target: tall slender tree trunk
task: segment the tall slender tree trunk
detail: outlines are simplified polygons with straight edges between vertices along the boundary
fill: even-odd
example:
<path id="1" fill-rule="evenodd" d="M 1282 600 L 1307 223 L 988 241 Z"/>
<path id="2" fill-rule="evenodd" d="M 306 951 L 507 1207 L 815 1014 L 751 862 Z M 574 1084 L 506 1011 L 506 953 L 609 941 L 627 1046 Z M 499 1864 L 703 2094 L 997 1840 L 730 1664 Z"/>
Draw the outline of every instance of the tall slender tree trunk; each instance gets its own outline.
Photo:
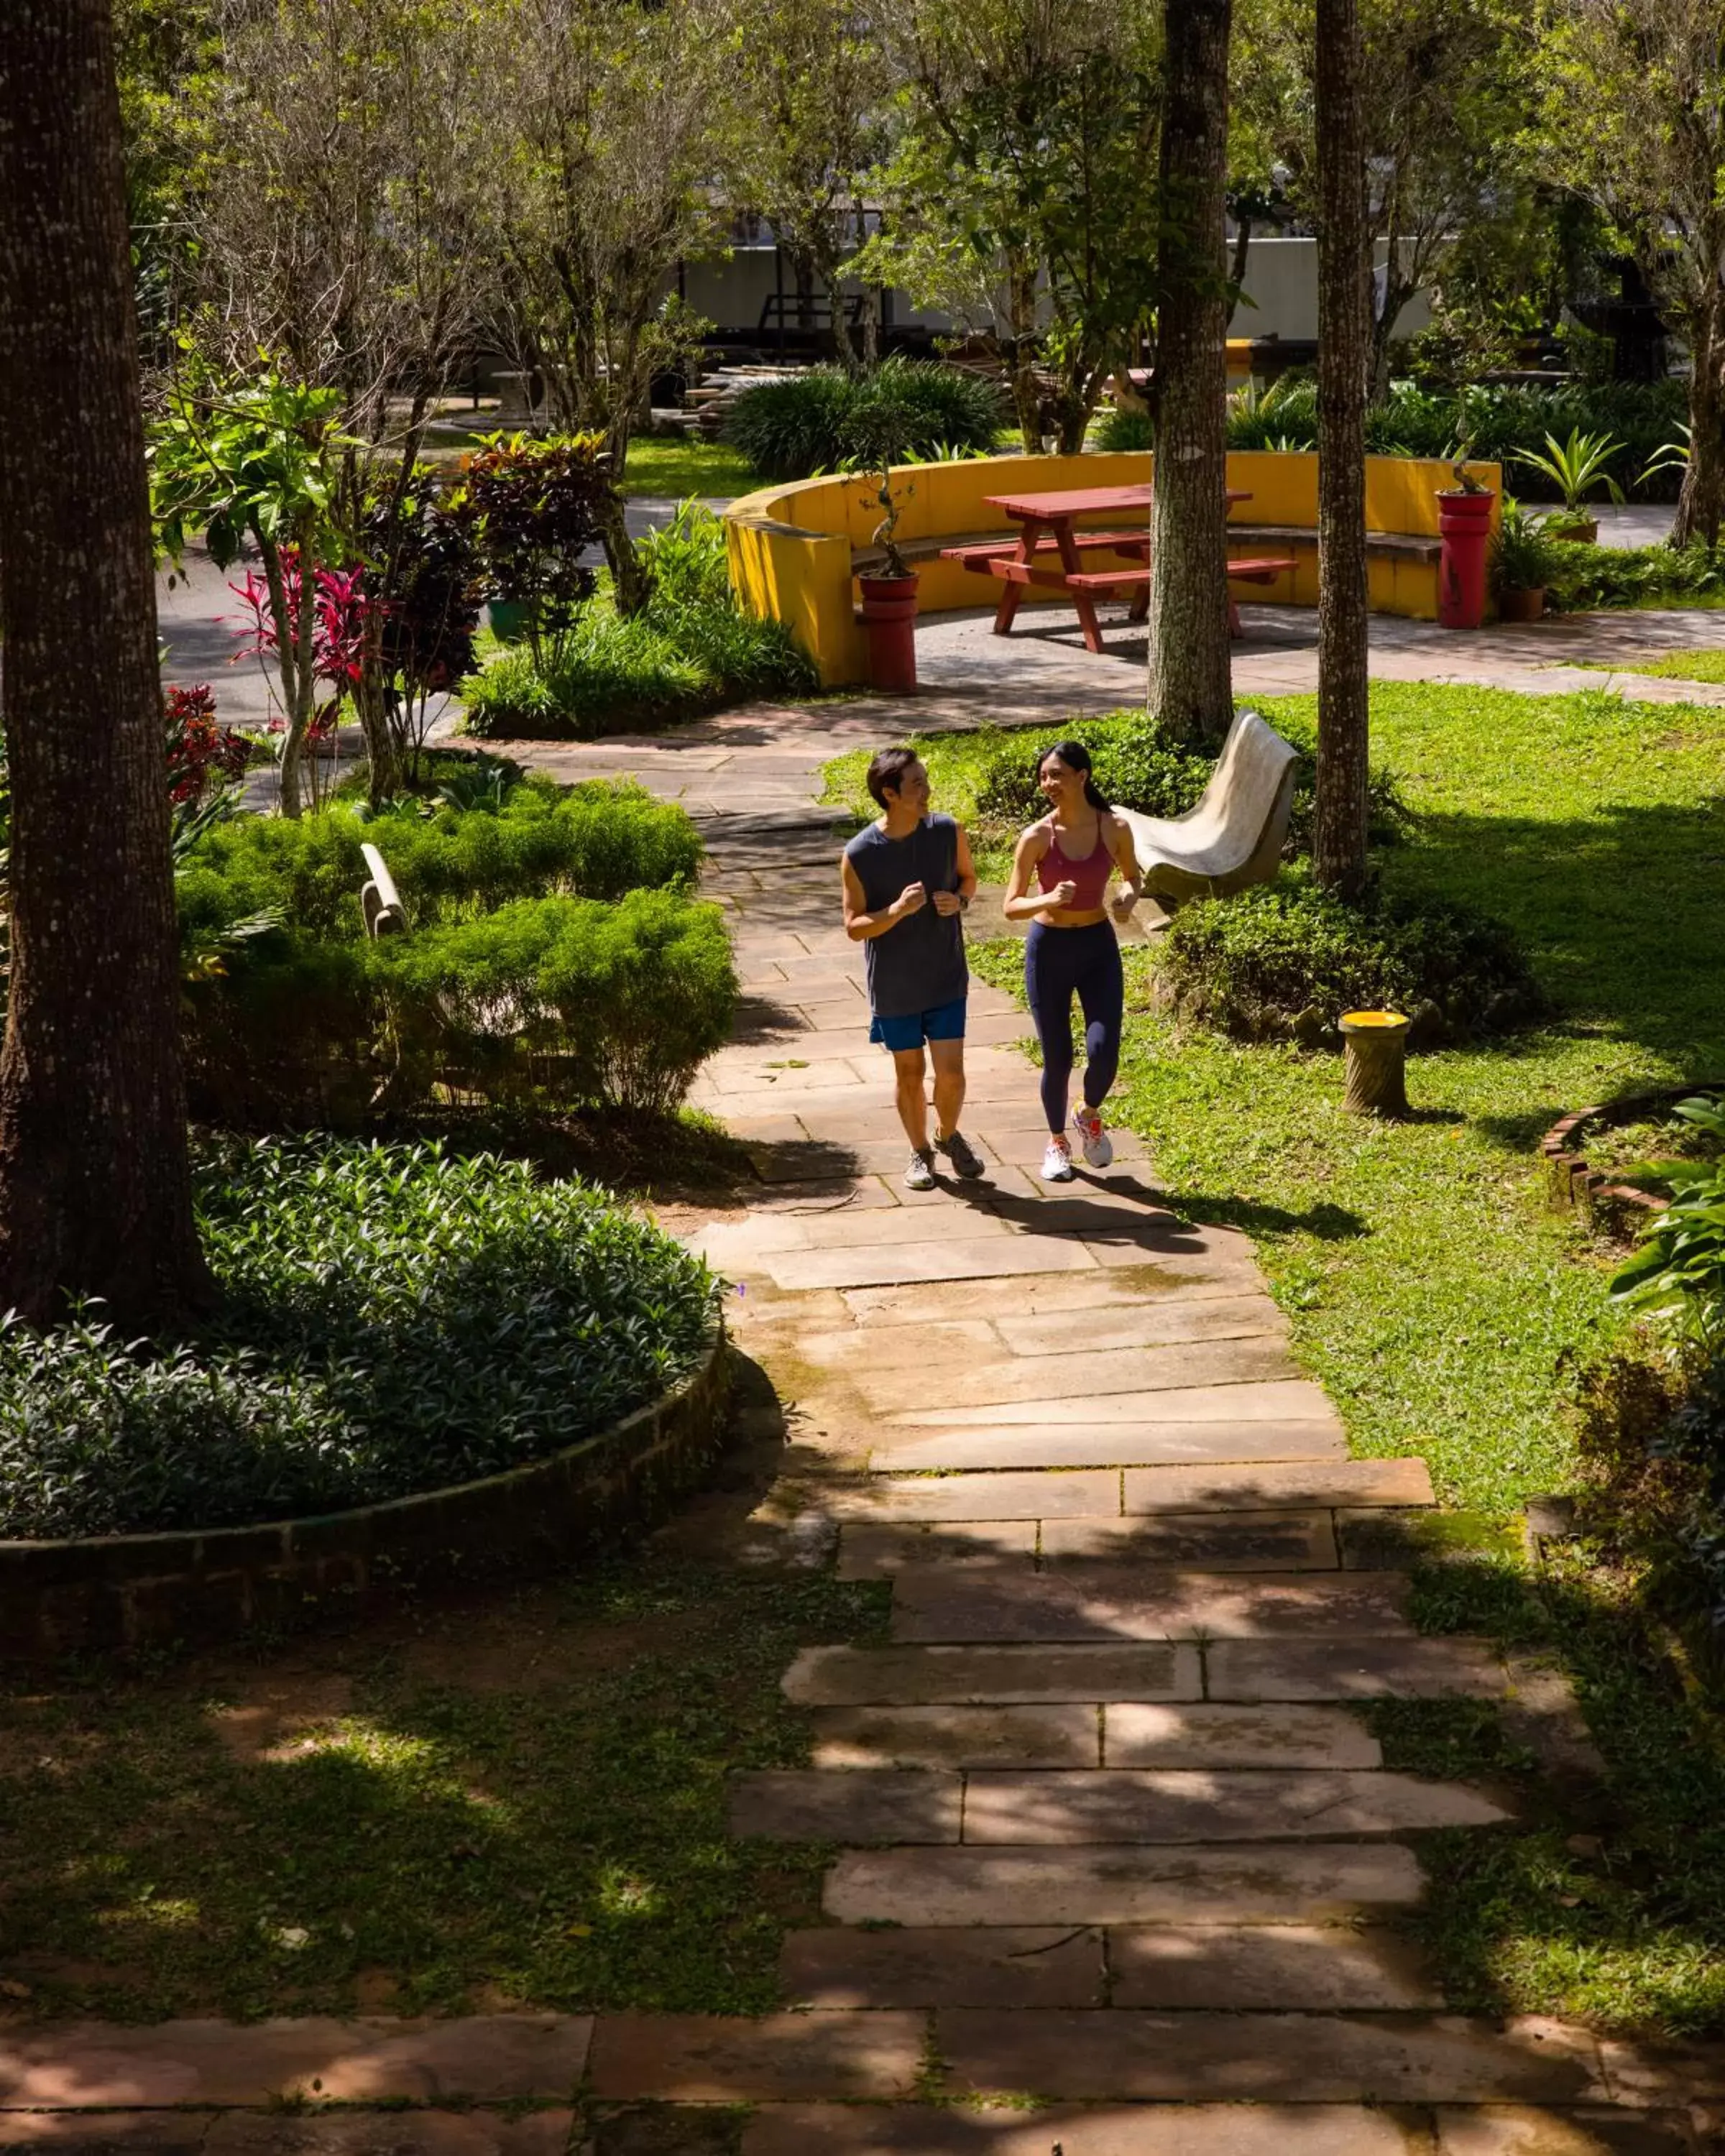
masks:
<path id="1" fill-rule="evenodd" d="M 1716 286 L 1693 331 L 1689 398 L 1690 458 L 1679 499 L 1672 536 L 1673 543 L 1681 546 L 1698 539 L 1716 545 L 1725 516 L 1725 295 Z"/>
<path id="2" fill-rule="evenodd" d="M 1230 0 L 1164 0 L 1166 93 L 1161 141 L 1163 233 L 1158 255 L 1154 486 L 1151 519 L 1148 709 L 1163 729 L 1177 740 L 1220 741 L 1232 712 L 1226 572 L 1226 331 L 1230 302 L 1224 274 Z"/>
<path id="3" fill-rule="evenodd" d="M 1037 275 L 1034 264 L 1020 252 L 1008 258 L 1008 285 L 1011 334 L 1009 359 L 1011 393 L 1023 449 L 1027 455 L 1039 454 L 1041 449 L 1041 399 L 1036 362 Z"/>
<path id="4" fill-rule="evenodd" d="M 1320 885 L 1352 897 L 1362 890 L 1365 879 L 1368 742 L 1367 570 L 1364 516 L 1364 422 L 1372 332 L 1370 285 L 1366 249 L 1366 175 L 1358 0 L 1317 0 L 1316 112 L 1318 151 L 1319 704 L 1314 867 Z"/>
<path id="5" fill-rule="evenodd" d="M 151 536 L 110 0 L 11 0 L 0 44 L 0 403 L 29 422 L 0 429 L 0 637 L 4 667 L 0 694 L 12 783 L 10 998 L 0 1072 L 0 1302 L 45 1323 L 72 1297 L 102 1297 L 125 1326 L 173 1318 L 212 1293 L 194 1228 L 177 1025 L 179 986 Z"/>

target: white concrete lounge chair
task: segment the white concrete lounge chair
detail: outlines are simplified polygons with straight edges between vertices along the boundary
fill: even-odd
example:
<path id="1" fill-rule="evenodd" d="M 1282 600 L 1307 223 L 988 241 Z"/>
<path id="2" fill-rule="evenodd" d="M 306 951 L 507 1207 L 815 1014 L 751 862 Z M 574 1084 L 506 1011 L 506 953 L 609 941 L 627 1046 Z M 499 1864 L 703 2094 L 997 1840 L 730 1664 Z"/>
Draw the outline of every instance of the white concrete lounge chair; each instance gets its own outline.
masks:
<path id="1" fill-rule="evenodd" d="M 1183 817 L 1161 820 L 1127 809 L 1117 810 L 1132 830 L 1146 894 L 1167 901 L 1224 895 L 1253 883 L 1274 880 L 1289 825 L 1298 752 L 1254 711 L 1241 711 L 1234 719 L 1210 782 L 1199 803 Z"/>

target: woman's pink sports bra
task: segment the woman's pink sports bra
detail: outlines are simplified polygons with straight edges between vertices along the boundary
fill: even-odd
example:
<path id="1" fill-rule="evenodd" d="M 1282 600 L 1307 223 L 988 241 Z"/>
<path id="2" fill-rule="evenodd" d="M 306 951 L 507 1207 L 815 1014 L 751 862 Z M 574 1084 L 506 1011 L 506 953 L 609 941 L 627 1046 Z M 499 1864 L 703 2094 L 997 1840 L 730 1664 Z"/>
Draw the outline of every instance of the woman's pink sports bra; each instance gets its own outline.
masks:
<path id="1" fill-rule="evenodd" d="M 1085 860 L 1073 861 L 1064 851 L 1050 823 L 1049 847 L 1038 865 L 1038 876 L 1042 889 L 1047 892 L 1070 878 L 1076 888 L 1067 906 L 1073 911 L 1098 911 L 1103 908 L 1105 893 L 1114 865 L 1100 819 L 1095 849 Z"/>

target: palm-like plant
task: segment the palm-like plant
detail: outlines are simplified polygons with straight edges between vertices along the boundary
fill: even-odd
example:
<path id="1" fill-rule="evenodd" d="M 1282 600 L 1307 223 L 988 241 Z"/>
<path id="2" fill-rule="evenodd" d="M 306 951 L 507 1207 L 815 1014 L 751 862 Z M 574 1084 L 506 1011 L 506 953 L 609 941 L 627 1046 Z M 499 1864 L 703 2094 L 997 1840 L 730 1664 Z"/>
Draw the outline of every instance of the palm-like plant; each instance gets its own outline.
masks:
<path id="1" fill-rule="evenodd" d="M 1516 460 L 1540 472 L 1557 484 L 1566 510 L 1577 517 L 1584 512 L 1588 490 L 1602 483 L 1615 502 L 1620 504 L 1625 500 L 1623 489 L 1607 467 L 1625 444 L 1604 433 L 1587 434 L 1573 428 L 1566 442 L 1560 443 L 1548 432 L 1545 437 L 1546 452 L 1516 451 Z"/>
<path id="2" fill-rule="evenodd" d="M 1692 429 L 1689 424 L 1679 423 L 1678 431 L 1683 439 L 1662 443 L 1655 450 L 1651 457 L 1639 475 L 1638 483 L 1643 483 L 1653 475 L 1669 470 L 1686 471 L 1692 460 L 1693 437 Z"/>

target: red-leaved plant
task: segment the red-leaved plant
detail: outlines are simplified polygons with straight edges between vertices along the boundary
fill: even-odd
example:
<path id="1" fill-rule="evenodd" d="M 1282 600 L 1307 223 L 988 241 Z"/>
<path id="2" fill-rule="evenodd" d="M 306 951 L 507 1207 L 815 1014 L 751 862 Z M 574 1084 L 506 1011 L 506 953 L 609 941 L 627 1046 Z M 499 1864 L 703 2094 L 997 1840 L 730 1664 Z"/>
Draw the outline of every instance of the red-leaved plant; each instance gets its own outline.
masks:
<path id="1" fill-rule="evenodd" d="M 368 624 L 379 603 L 364 589 L 362 567 L 344 570 L 316 568 L 313 579 L 312 674 L 331 692 L 317 705 L 306 736 L 316 763 L 316 751 L 331 744 L 341 706 L 360 680 Z M 249 657 L 266 658 L 276 654 L 278 637 L 266 581 L 249 570 L 242 583 L 230 583 L 228 588 L 242 603 L 247 617 L 235 630 L 242 642 L 233 664 Z M 280 557 L 290 634 L 297 638 L 302 588 L 299 550 L 284 547 Z M 278 716 L 268 723 L 271 733 L 284 731 L 285 721 Z"/>
<path id="2" fill-rule="evenodd" d="M 213 788 L 244 775 L 250 744 L 234 729 L 217 721 L 214 693 L 206 684 L 168 688 L 165 701 L 169 799 L 173 804 L 198 805 Z"/>

